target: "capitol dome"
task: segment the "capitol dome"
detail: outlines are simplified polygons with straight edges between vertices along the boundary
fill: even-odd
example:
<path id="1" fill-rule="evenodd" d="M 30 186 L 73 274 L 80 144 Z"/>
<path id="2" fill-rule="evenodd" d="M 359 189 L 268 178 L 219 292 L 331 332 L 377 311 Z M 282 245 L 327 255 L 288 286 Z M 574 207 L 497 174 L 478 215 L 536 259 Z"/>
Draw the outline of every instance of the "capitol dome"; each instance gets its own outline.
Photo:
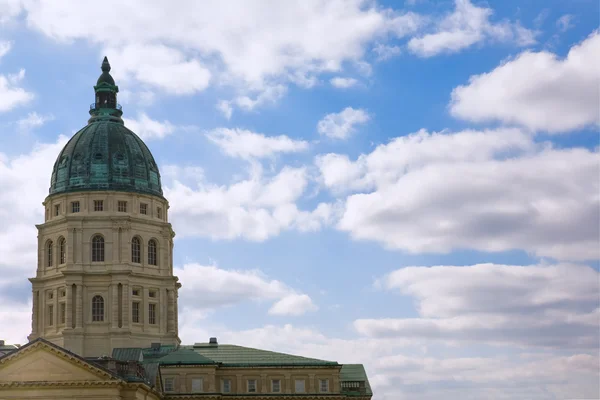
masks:
<path id="1" fill-rule="evenodd" d="M 102 66 L 102 73 L 94 87 L 97 99 L 90 107 L 88 124 L 74 135 L 59 154 L 54 166 L 51 178 L 50 195 L 70 192 L 106 190 L 144 193 L 163 197 L 159 170 L 151 153 L 143 141 L 133 132 L 126 128 L 121 118 L 122 110 L 117 101 L 118 88 L 109 72 L 110 64 L 105 56 Z"/>

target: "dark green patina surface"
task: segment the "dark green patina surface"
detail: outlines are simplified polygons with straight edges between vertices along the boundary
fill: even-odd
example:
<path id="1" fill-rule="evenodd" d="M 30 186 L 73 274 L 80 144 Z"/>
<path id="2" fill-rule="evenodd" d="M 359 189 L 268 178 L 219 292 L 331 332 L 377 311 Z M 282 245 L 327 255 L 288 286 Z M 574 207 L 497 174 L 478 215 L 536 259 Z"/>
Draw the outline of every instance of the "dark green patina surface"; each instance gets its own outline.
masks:
<path id="1" fill-rule="evenodd" d="M 109 73 L 111 67 L 105 57 L 102 67 L 102 73 L 95 87 L 96 101 L 90 107 L 90 118 L 87 125 L 77 132 L 69 141 L 60 153 L 55 163 L 51 178 L 50 194 L 81 191 L 100 190 L 110 190 L 145 193 L 162 197 L 160 174 L 154 158 L 145 143 L 133 132 L 126 128 L 121 117 L 121 107 L 116 100 L 118 89 Z"/>

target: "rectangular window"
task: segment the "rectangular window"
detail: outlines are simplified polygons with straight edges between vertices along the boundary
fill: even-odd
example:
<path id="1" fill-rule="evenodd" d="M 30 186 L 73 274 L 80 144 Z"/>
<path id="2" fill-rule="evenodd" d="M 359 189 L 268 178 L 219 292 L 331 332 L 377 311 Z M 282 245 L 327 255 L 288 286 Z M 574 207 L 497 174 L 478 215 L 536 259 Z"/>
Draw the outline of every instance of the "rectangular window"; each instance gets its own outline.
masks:
<path id="1" fill-rule="evenodd" d="M 55 216 L 58 216 L 60 213 L 60 204 L 54 206 L 55 210 Z"/>
<path id="2" fill-rule="evenodd" d="M 195 393 L 202 392 L 203 390 L 203 379 L 201 378 L 193 378 L 192 381 L 192 392 Z"/>
<path id="3" fill-rule="evenodd" d="M 319 391 L 323 393 L 324 392 L 329 392 L 329 380 L 327 379 L 320 379 L 319 382 Z"/>
<path id="4" fill-rule="evenodd" d="M 277 393 L 281 392 L 281 382 L 279 379 L 276 379 L 272 380 L 272 391 L 273 393 Z"/>
<path id="5" fill-rule="evenodd" d="M 157 218 L 162 219 L 162 209 L 161 207 L 157 207 Z"/>
<path id="6" fill-rule="evenodd" d="M 175 378 L 165 378 L 164 384 L 164 388 L 165 392 L 172 392 L 174 391 L 175 383 Z"/>
<path id="7" fill-rule="evenodd" d="M 249 379 L 247 382 L 247 388 L 249 393 L 256 393 L 257 391 L 257 381 L 254 379 Z"/>
<path id="8" fill-rule="evenodd" d="M 103 200 L 94 200 L 94 211 L 103 211 Z"/>
<path id="9" fill-rule="evenodd" d="M 222 382 L 222 389 L 223 393 L 230 393 L 231 391 L 231 380 L 229 379 L 223 379 Z"/>
<path id="10" fill-rule="evenodd" d="M 142 214 L 146 215 L 147 213 L 147 204 L 143 203 L 140 203 L 140 214 Z"/>
<path id="11" fill-rule="evenodd" d="M 135 296 L 139 296 L 139 289 L 133 289 L 132 291 L 132 295 Z"/>
<path id="12" fill-rule="evenodd" d="M 139 315 L 140 307 L 140 303 L 138 302 L 133 302 L 132 305 L 132 322 L 134 323 L 138 323 L 140 322 Z"/>
<path id="13" fill-rule="evenodd" d="M 295 382 L 295 393 L 304 393 L 305 391 L 305 380 L 303 379 L 296 379 Z"/>
<path id="14" fill-rule="evenodd" d="M 75 201 L 71 203 L 71 212 L 74 213 L 79 213 L 80 211 L 80 203 L 79 201 Z"/>
<path id="15" fill-rule="evenodd" d="M 66 305 L 64 302 L 59 304 L 60 309 L 59 310 L 59 316 L 60 324 L 65 324 L 66 314 Z"/>
<path id="16" fill-rule="evenodd" d="M 150 290 L 149 293 L 149 297 L 154 298 L 156 298 L 156 291 L 152 290 Z"/>
<path id="17" fill-rule="evenodd" d="M 49 305 L 48 308 L 48 326 L 53 326 L 53 305 Z"/>
<path id="18" fill-rule="evenodd" d="M 149 317 L 148 315 L 149 320 L 148 322 L 153 325 L 156 324 L 156 304 L 151 303 L 150 305 L 149 303 Z"/>
<path id="19" fill-rule="evenodd" d="M 60 297 L 65 297 L 66 295 L 66 289 L 61 289 L 60 292 Z"/>
<path id="20" fill-rule="evenodd" d="M 51 291 L 48 292 L 48 297 L 49 299 L 53 299 L 53 292 Z"/>
<path id="21" fill-rule="evenodd" d="M 118 201 L 118 212 L 127 212 L 127 201 Z"/>

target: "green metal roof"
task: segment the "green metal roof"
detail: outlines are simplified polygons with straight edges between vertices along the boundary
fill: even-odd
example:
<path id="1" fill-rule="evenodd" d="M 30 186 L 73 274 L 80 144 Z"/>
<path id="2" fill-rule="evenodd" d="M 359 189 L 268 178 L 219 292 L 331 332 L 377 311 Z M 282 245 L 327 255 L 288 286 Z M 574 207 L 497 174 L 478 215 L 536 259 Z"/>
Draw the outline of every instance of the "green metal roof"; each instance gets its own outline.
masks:
<path id="1" fill-rule="evenodd" d="M 142 349 L 138 348 L 114 348 L 112 354 L 112 358 L 121 361 L 128 361 L 132 360 L 139 361 L 143 361 Z"/>
<path id="2" fill-rule="evenodd" d="M 282 353 L 239 346 L 223 344 L 213 345 L 207 343 L 205 344 L 196 344 L 192 346 L 185 346 L 185 348 L 190 349 L 199 354 L 216 362 L 220 363 L 224 366 L 339 366 L 337 362 L 304 357 Z"/>
<path id="3" fill-rule="evenodd" d="M 90 106 L 90 118 L 87 125 L 77 132 L 69 141 L 60 153 L 54 165 L 49 193 L 54 194 L 69 192 L 100 190 L 110 190 L 145 193 L 162 197 L 161 179 L 157 164 L 145 143 L 133 132 L 126 127 L 121 117 L 122 113 L 121 106 L 116 103 L 118 89 L 109 73 L 110 65 L 105 57 L 102 67 L 103 72 L 95 88 L 97 101 Z"/>
<path id="4" fill-rule="evenodd" d="M 362 364 L 344 364 L 341 369 L 340 374 L 340 382 L 358 382 L 363 381 L 365 388 L 365 394 L 372 395 L 372 390 L 370 386 L 366 372 Z M 353 394 L 350 392 L 346 394 Z"/>
<path id="5" fill-rule="evenodd" d="M 176 351 L 172 352 L 158 360 L 161 365 L 214 365 L 215 361 L 201 355 L 194 351 L 190 349 L 183 348 Z"/>

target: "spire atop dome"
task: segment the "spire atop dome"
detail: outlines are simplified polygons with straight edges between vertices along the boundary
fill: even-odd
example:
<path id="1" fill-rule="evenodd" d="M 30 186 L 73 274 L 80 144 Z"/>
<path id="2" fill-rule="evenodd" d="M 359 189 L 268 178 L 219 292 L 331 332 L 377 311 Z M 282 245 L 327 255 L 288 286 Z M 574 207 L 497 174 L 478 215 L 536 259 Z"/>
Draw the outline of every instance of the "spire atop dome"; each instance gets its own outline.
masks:
<path id="1" fill-rule="evenodd" d="M 102 72 L 94 87 L 95 95 L 95 101 L 90 108 L 90 113 L 91 117 L 89 121 L 90 123 L 99 119 L 111 119 L 115 122 L 123 123 L 121 118 L 122 112 L 121 106 L 117 102 L 118 87 L 110 73 L 111 67 L 107 57 L 105 56 L 101 65 Z"/>
<path id="2" fill-rule="evenodd" d="M 111 68 L 110 64 L 107 58 L 107 56 L 105 56 L 102 63 L 101 68 L 102 71 L 107 73 L 110 72 Z"/>

